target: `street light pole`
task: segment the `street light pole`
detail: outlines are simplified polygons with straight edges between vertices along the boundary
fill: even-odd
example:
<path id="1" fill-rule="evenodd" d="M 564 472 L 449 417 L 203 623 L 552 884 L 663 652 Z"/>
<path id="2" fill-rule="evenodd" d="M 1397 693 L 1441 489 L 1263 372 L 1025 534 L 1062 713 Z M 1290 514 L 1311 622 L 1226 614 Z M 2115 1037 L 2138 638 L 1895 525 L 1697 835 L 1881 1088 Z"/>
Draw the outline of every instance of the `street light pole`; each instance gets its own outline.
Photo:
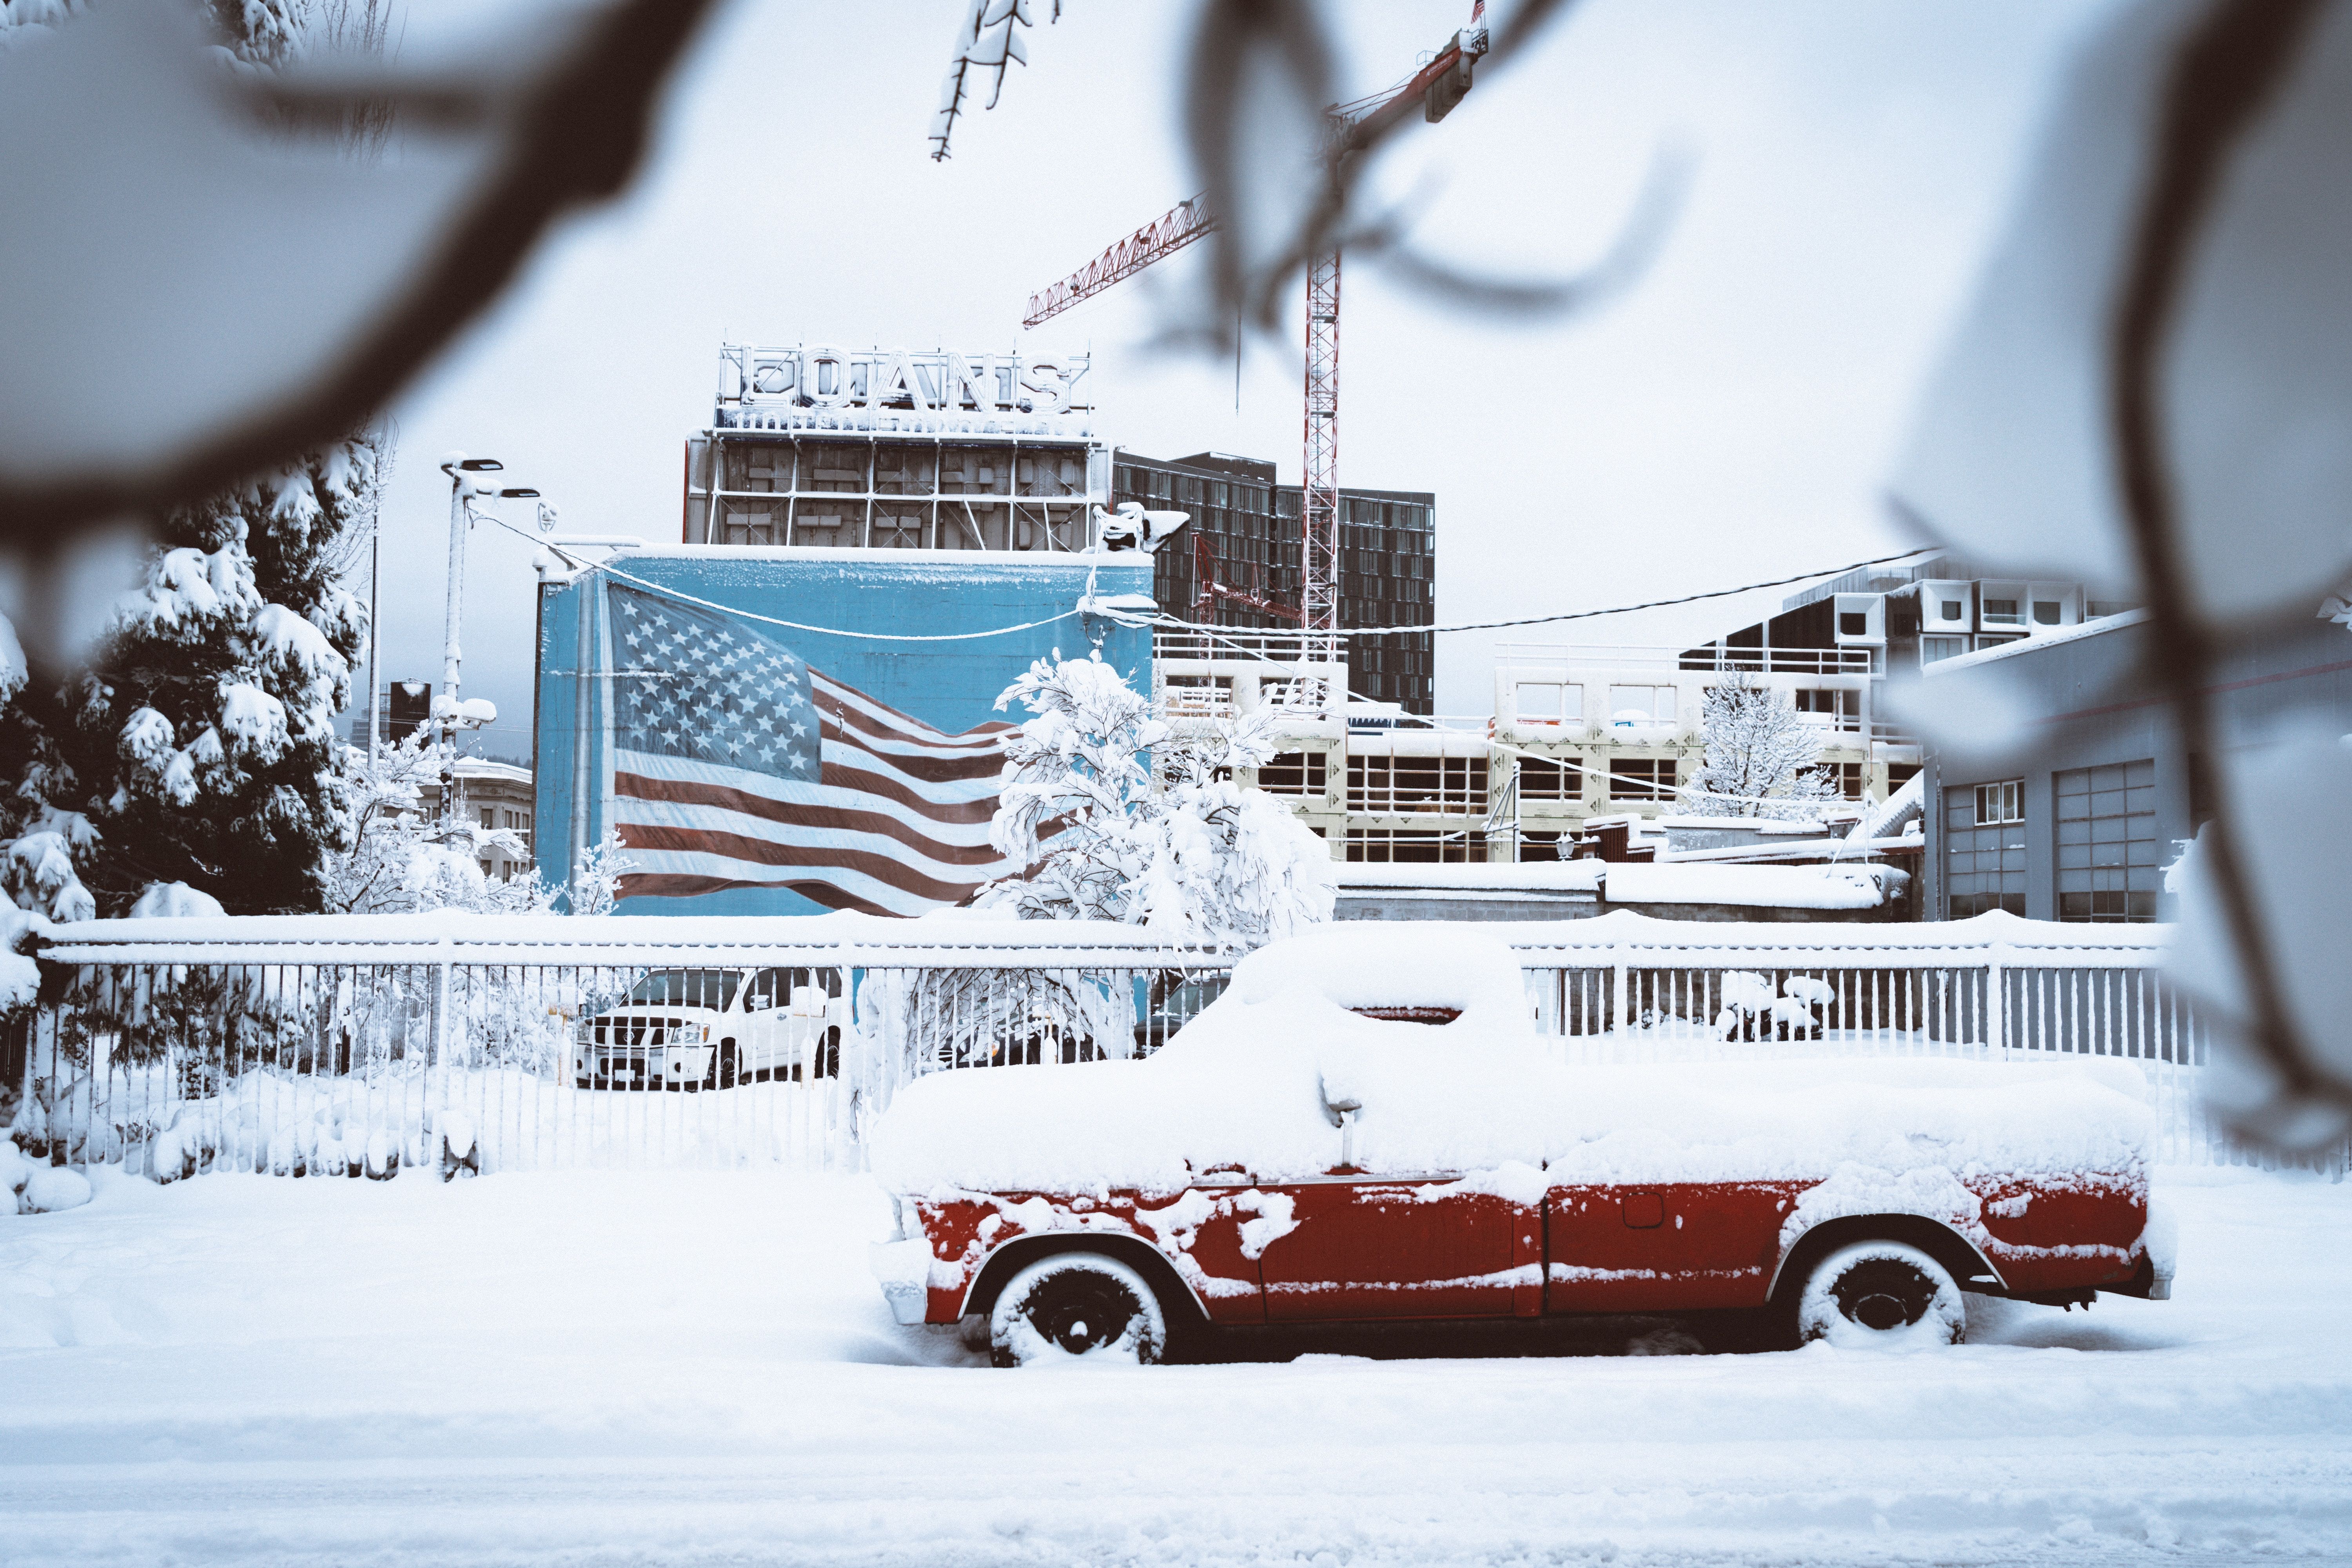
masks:
<path id="1" fill-rule="evenodd" d="M 441 700 L 433 706 L 438 710 L 435 718 L 445 758 L 440 784 L 440 812 L 446 826 L 454 805 L 456 709 L 460 676 L 462 602 L 469 499 L 479 491 L 478 475 L 502 471 L 503 464 L 493 458 L 467 458 L 462 452 L 451 454 L 440 466 L 452 479 L 445 614 L 444 664 Z"/>
<path id="2" fill-rule="evenodd" d="M 382 686 L 380 611 L 380 508 L 371 520 L 371 582 L 370 585 L 368 669 L 371 687 L 368 702 L 369 745 L 368 752 L 371 758 L 376 757 L 382 734 L 380 707 Z"/>
<path id="3" fill-rule="evenodd" d="M 462 599 L 467 531 L 472 520 L 471 502 L 474 498 L 536 499 L 541 492 L 531 488 L 490 488 L 480 476 L 503 471 L 503 464 L 493 458 L 468 458 L 460 452 L 450 454 L 440 466 L 451 477 L 450 529 L 446 602 L 443 691 L 434 707 L 445 758 L 440 795 L 441 812 L 446 825 L 455 803 L 455 735 L 467 721 L 459 709 Z"/>

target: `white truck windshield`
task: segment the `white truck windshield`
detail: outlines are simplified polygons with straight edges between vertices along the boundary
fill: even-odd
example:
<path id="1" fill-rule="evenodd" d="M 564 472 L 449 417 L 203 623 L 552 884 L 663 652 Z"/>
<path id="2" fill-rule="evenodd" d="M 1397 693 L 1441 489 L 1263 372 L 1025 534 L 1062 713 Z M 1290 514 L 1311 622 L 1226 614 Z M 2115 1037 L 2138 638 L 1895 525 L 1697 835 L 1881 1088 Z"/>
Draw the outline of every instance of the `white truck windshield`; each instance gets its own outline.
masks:
<path id="1" fill-rule="evenodd" d="M 738 971 L 712 969 L 656 970 L 645 975 L 629 992 L 628 1002 L 640 1005 L 696 1006 L 723 1011 L 730 1005 L 741 977 Z"/>

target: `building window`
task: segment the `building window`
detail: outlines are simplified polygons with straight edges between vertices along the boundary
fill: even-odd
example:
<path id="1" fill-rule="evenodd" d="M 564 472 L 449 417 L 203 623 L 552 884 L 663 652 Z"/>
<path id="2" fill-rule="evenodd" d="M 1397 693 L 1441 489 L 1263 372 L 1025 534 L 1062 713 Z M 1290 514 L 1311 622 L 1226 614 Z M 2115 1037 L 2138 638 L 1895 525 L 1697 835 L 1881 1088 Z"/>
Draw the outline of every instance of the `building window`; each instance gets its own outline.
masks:
<path id="1" fill-rule="evenodd" d="M 2034 601 L 2032 605 L 2032 617 L 2035 625 L 2057 626 L 2061 622 L 2061 605 L 2059 602 L 2042 601 Z"/>
<path id="2" fill-rule="evenodd" d="M 1165 678 L 1164 700 L 1167 713 L 1176 716 L 1222 716 L 1232 711 L 1232 678 L 1228 676 L 1201 675 L 1171 675 Z"/>
<path id="3" fill-rule="evenodd" d="M 1798 689 L 1792 694 L 1795 710 L 1801 714 L 1819 716 L 1816 721 L 1827 728 L 1843 731 L 1859 731 L 1861 692 L 1849 689 Z"/>
<path id="4" fill-rule="evenodd" d="M 486 830 L 495 829 L 496 826 L 496 807 L 482 807 L 479 812 L 481 827 Z"/>
<path id="5" fill-rule="evenodd" d="M 1987 826 L 2022 822 L 2022 780 L 1976 784 L 1974 788 L 1974 826 Z"/>
<path id="6" fill-rule="evenodd" d="M 1370 754 L 1352 754 L 1349 760 L 1349 810 L 1373 815 L 1443 814 L 1480 815 L 1486 811 L 1486 757 Z"/>
<path id="7" fill-rule="evenodd" d="M 1583 694 L 1581 686 L 1551 682 L 1528 682 L 1516 686 L 1516 718 L 1519 723 L 1558 724 L 1581 721 Z"/>
<path id="8" fill-rule="evenodd" d="M 1944 795 L 1948 915 L 1956 921 L 1999 909 L 2020 916 L 2025 912 L 2026 874 L 2021 781 L 2013 780 L 1955 788 Z"/>
<path id="9" fill-rule="evenodd" d="M 1868 636 L 1868 616 L 1866 612 L 1839 612 L 1838 616 L 1838 627 L 1840 636 L 1860 637 Z"/>
<path id="10" fill-rule="evenodd" d="M 2161 882 L 2155 812 L 2155 771 L 2151 760 L 2055 773 L 2058 912 L 2060 921 L 2106 923 L 2155 921 Z"/>
<path id="11" fill-rule="evenodd" d="M 1612 801 L 1654 802 L 1671 800 L 1676 784 L 1676 763 L 1672 759 L 1611 759 L 1609 775 L 1609 798 Z"/>
<path id="12" fill-rule="evenodd" d="M 1326 794 L 1328 779 L 1328 754 L 1320 752 L 1284 753 L 1270 759 L 1257 770 L 1257 787 L 1271 794 L 1320 797 Z"/>
<path id="13" fill-rule="evenodd" d="M 1676 713 L 1676 688 L 1670 686 L 1613 686 L 1609 689 L 1609 709 L 1611 723 L 1629 726 L 1673 722 Z"/>
<path id="14" fill-rule="evenodd" d="M 1987 626 L 2000 625 L 2015 626 L 2023 624 L 2020 609 L 2020 601 L 2013 598 L 1995 598 L 1988 597 L 1983 600 L 1982 619 Z"/>
<path id="15" fill-rule="evenodd" d="M 1858 763 L 1849 762 L 1824 765 L 1838 785 L 1841 798 L 1849 801 L 1864 800 L 1864 764 Z"/>
<path id="16" fill-rule="evenodd" d="M 1485 833 L 1477 830 L 1449 832 L 1438 830 L 1349 827 L 1347 832 L 1344 851 L 1347 861 L 1371 863 L 1457 863 L 1482 862 L 1486 858 Z"/>
<path id="17" fill-rule="evenodd" d="M 1519 795 L 1522 800 L 1563 801 L 1580 799 L 1581 795 L 1581 773 L 1564 763 L 1521 758 L 1518 764 Z"/>
<path id="18" fill-rule="evenodd" d="M 1966 618 L 1966 602 L 1959 600 L 1942 599 L 1938 601 L 1941 620 L 1952 622 L 1964 622 Z"/>
<path id="19" fill-rule="evenodd" d="M 2085 604 L 2085 619 L 2103 618 L 2126 613 L 2133 606 L 2124 602 L 2091 600 Z"/>
<path id="20" fill-rule="evenodd" d="M 1887 766 L 1888 790 L 1890 795 L 1902 787 L 1920 772 L 1920 765 L 1914 763 L 1889 763 Z"/>
<path id="21" fill-rule="evenodd" d="M 1927 664 L 1963 654 L 1968 651 L 1968 639 L 1963 637 L 1951 637 L 1924 636 L 1920 640 L 1920 657 L 1922 664 Z"/>

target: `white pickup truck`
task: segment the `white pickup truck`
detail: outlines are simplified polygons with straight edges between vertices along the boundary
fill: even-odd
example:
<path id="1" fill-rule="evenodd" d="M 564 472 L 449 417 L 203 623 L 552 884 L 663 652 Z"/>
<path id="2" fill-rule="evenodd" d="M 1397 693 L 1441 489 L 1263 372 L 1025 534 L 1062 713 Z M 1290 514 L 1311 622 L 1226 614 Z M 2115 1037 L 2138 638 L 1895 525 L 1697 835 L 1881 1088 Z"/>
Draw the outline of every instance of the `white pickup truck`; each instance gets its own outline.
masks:
<path id="1" fill-rule="evenodd" d="M 576 1088 L 600 1089 L 719 1089 L 744 1083 L 835 1076 L 838 1071 L 841 1040 L 850 1018 L 842 973 L 829 968 L 670 968 L 647 972 L 621 1003 L 581 1018 L 573 1026 L 571 1067 Z"/>

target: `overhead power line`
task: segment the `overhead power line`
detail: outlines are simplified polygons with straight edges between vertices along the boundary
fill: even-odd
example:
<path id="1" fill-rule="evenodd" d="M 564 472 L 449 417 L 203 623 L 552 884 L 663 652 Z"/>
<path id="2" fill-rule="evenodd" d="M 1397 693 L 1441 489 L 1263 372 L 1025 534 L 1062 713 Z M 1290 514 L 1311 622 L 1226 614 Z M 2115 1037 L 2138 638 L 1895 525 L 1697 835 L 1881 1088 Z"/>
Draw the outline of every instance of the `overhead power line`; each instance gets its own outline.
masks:
<path id="1" fill-rule="evenodd" d="M 1697 603 L 1843 574 L 1866 567 L 1910 559 L 1927 552 L 1916 548 L 1835 566 L 1813 569 L 1780 578 L 1623 605 L 1481 622 L 1342 628 L 1339 637 L 1449 633 L 1559 623 Z M 1045 619 L 974 632 L 949 634 L 909 634 L 849 630 L 796 623 L 737 608 L 642 579 L 610 563 L 590 562 L 555 546 L 501 519 L 483 513 L 485 520 L 546 548 L 581 568 L 602 572 L 650 593 L 770 625 L 829 636 L 879 641 L 934 642 L 972 640 L 1032 629 L 1079 615 L 1076 609 Z M 1194 631 L 1204 629 L 1201 623 L 1187 622 L 1161 614 L 1145 623 Z"/>
<path id="2" fill-rule="evenodd" d="M 1361 636 L 1455 632 L 1528 626 L 1597 617 L 1700 602 L 1839 575 L 1865 567 L 1910 559 L 1927 552 L 1916 548 L 1838 566 L 1811 570 L 1785 577 L 1628 605 L 1498 620 L 1445 625 L 1417 625 L 1346 628 L 1339 636 Z"/>

